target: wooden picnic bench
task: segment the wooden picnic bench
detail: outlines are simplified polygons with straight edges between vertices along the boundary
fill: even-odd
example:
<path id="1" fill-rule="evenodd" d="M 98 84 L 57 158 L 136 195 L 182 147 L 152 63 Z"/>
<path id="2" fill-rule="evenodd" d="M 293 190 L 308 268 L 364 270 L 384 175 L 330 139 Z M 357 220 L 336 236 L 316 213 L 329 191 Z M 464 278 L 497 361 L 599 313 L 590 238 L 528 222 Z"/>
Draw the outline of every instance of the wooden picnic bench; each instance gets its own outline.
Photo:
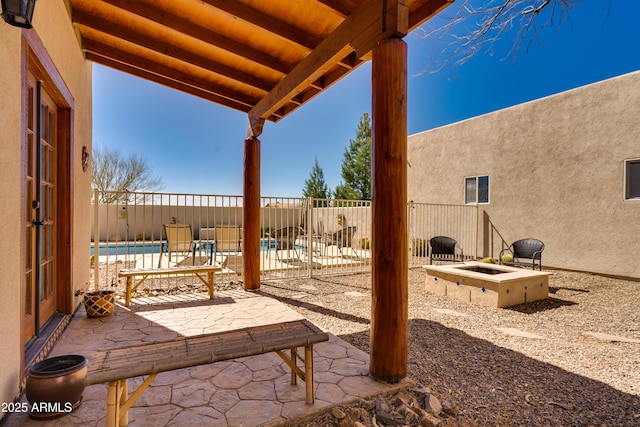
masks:
<path id="1" fill-rule="evenodd" d="M 291 369 L 291 384 L 296 386 L 298 377 L 305 382 L 306 403 L 314 404 L 313 364 L 313 344 L 329 340 L 327 334 L 305 319 L 294 321 L 246 328 L 133 346 L 99 350 L 91 360 L 85 384 L 89 385 L 107 383 L 107 427 L 124 426 L 128 424 L 127 412 L 154 379 L 158 373 L 275 351 Z M 149 375 L 138 388 L 129 396 L 127 388 L 127 378 Z M 304 347 L 304 358 L 297 353 L 297 347 Z M 304 372 L 298 365 L 299 358 L 304 362 Z M 289 356 L 282 351 L 290 348 Z"/>
<path id="2" fill-rule="evenodd" d="M 210 300 L 214 298 L 214 286 L 215 282 L 214 273 L 222 271 L 223 268 L 209 265 L 203 266 L 184 266 L 164 268 L 138 269 L 123 269 L 118 272 L 118 277 L 124 277 L 127 279 L 126 288 L 126 293 L 125 306 L 129 307 L 132 293 L 150 276 L 161 275 L 196 275 L 208 288 Z M 141 278 L 134 283 L 134 278 L 141 277 Z M 206 277 L 202 276 L 206 273 Z"/>

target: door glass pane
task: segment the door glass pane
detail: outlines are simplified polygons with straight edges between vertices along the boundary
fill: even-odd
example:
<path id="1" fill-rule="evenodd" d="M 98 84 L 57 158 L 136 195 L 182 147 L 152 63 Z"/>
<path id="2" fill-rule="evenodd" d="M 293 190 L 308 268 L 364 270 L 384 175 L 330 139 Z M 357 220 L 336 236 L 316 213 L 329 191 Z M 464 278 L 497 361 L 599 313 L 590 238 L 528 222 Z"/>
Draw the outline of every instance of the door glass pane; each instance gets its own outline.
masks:
<path id="1" fill-rule="evenodd" d="M 50 260 L 47 264 L 47 268 L 48 272 L 47 275 L 49 279 L 46 283 L 46 293 L 47 297 L 51 297 L 53 293 L 54 289 L 53 290 L 54 281 L 53 276 L 54 278 L 54 266 L 55 264 L 51 261 Z"/>
<path id="2" fill-rule="evenodd" d="M 45 298 L 46 297 L 45 292 L 45 287 L 44 285 L 48 279 L 47 275 L 45 274 L 47 273 L 46 264 L 42 264 L 39 266 L 40 274 L 40 279 L 38 282 L 37 287 L 38 285 L 39 302 L 42 302 Z"/>
<path id="3" fill-rule="evenodd" d="M 45 238 L 43 243 L 45 252 L 44 256 L 47 258 L 51 257 L 53 254 L 53 235 L 52 231 L 53 227 L 51 225 L 47 224 L 48 225 L 43 226 L 45 231 Z"/>
<path id="4" fill-rule="evenodd" d="M 32 247 L 32 238 L 33 228 L 31 227 L 27 227 L 26 232 L 25 240 L 26 244 L 26 255 L 27 253 L 26 262 L 26 270 L 31 270 L 33 266 L 32 253 L 31 255 Z"/>
<path id="5" fill-rule="evenodd" d="M 25 301 L 25 314 L 31 315 L 33 312 L 33 298 L 32 289 L 33 274 L 33 270 L 28 270 L 26 273 L 26 278 Z"/>
<path id="6" fill-rule="evenodd" d="M 33 108 L 35 93 L 34 95 L 35 90 L 34 87 L 30 86 L 28 88 L 28 115 L 27 130 L 33 132 L 34 128 L 34 114 L 35 112 Z"/>

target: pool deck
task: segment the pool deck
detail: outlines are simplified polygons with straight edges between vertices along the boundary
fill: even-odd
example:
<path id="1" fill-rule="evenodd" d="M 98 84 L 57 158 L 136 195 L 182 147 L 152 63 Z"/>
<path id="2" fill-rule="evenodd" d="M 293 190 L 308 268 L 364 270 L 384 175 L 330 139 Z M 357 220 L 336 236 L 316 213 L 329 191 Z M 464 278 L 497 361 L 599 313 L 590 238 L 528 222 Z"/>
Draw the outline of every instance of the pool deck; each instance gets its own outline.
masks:
<path id="1" fill-rule="evenodd" d="M 358 266 L 370 263 L 370 251 L 366 250 L 354 249 L 353 256 L 344 256 L 336 246 L 330 246 L 326 250 L 310 253 L 305 250 L 287 250 L 279 250 L 277 256 L 275 250 L 260 252 L 260 271 L 299 270 L 307 270 L 311 264 L 315 269 Z M 123 261 L 135 261 L 137 268 L 166 268 L 181 263 L 188 262 L 188 256 L 172 254 L 172 262 L 166 254 L 161 257 L 159 253 L 139 254 L 128 255 L 105 255 L 97 257 L 100 264 L 117 263 Z M 241 273 L 242 253 L 227 252 L 218 253 L 212 263 L 223 268 L 222 273 Z M 201 262 L 208 262 L 209 254 L 203 252 L 196 251 L 196 258 L 200 257 Z"/>
<path id="2" fill-rule="evenodd" d="M 295 420 L 313 415 L 329 407 L 411 386 L 409 379 L 393 385 L 374 381 L 369 375 L 368 355 L 330 333 L 330 341 L 314 345 L 314 378 L 316 400 L 313 405 L 305 404 L 305 384 L 291 385 L 289 368 L 275 353 L 271 353 L 161 373 L 129 411 L 129 426 L 175 426 L 196 425 L 219 426 L 295 425 Z M 215 300 L 209 300 L 206 294 L 140 298 L 129 309 L 119 304 L 111 316 L 98 319 L 87 318 L 84 309 L 80 308 L 53 349 L 51 356 L 66 354 L 82 354 L 91 360 L 97 350 L 173 339 L 179 337 L 303 319 L 301 315 L 274 299 L 252 292 L 236 290 L 217 292 Z M 53 420 L 34 420 L 24 413 L 12 413 L 5 422 L 6 427 L 99 426 L 105 424 L 107 385 L 92 385 L 85 389 L 82 403 L 74 412 Z M 129 379 L 131 384 L 139 384 L 143 378 Z"/>

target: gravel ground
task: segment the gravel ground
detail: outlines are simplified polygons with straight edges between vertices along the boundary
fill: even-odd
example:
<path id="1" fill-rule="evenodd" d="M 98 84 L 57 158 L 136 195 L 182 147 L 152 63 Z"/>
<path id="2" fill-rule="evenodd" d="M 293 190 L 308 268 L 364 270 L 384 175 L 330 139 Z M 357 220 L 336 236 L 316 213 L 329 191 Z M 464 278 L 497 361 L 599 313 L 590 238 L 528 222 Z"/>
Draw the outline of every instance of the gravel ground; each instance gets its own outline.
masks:
<path id="1" fill-rule="evenodd" d="M 640 283 L 575 272 L 554 271 L 550 279 L 550 299 L 502 309 L 486 307 L 426 293 L 424 287 L 426 273 L 419 268 L 409 271 L 409 378 L 442 401 L 454 406 L 459 411 L 457 416 L 440 418 L 444 426 L 640 426 Z M 371 298 L 371 274 L 353 274 L 310 279 L 293 279 L 263 282 L 259 292 L 278 299 L 323 328 L 368 353 Z M 329 410 L 299 425 L 353 426 L 335 418 Z M 352 407 L 365 408 L 374 420 L 375 402 L 354 402 Z M 220 281 L 215 288 L 223 289 L 243 287 L 241 282 Z M 195 287 L 176 284 L 169 292 L 193 291 Z M 513 329 L 538 336 L 534 338 L 506 333 Z M 359 425 L 386 425 L 381 422 L 367 422 Z M 608 334 L 599 339 L 588 333 Z M 147 293 L 156 294 L 164 292 L 152 288 Z"/>
<path id="2" fill-rule="evenodd" d="M 419 269 L 409 272 L 409 377 L 443 401 L 453 402 L 464 422 L 446 425 L 529 426 L 640 426 L 640 283 L 581 273 L 554 271 L 550 279 L 550 299 L 504 309 L 485 307 L 424 293 L 425 273 Z M 364 351 L 369 352 L 369 324 L 371 301 L 370 273 L 317 279 L 292 280 L 262 283 L 261 292 L 279 299 L 315 323 Z M 541 337 L 530 338 L 508 334 L 497 328 L 513 328 Z M 618 341 L 614 338 L 600 339 L 584 334 L 592 332 L 627 338 L 634 343 Z M 305 424 L 331 424 L 326 414 Z"/>

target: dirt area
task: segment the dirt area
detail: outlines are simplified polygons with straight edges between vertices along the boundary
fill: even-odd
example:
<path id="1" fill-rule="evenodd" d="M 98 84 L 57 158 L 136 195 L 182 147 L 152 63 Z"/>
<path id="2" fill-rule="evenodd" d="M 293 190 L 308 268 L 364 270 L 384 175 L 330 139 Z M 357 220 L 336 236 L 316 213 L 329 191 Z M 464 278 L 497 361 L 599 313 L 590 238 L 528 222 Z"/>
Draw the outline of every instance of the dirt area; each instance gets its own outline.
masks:
<path id="1" fill-rule="evenodd" d="M 581 426 L 585 425 L 618 426 L 640 426 L 640 283 L 575 272 L 554 271 L 550 279 L 550 299 L 507 308 L 491 308 L 424 293 L 425 274 L 420 268 L 409 271 L 409 377 L 417 386 L 398 395 L 375 397 L 338 408 L 331 408 L 314 418 L 288 424 L 308 426 L 342 426 L 432 425 L 451 426 Z M 264 282 L 258 291 L 281 301 L 321 327 L 368 353 L 371 303 L 371 274 L 354 274 L 311 279 L 293 279 Z M 194 285 L 176 285 L 168 289 L 144 289 L 152 294 L 198 290 Z M 242 287 L 242 282 L 232 280 L 216 285 L 226 289 Z M 429 401 L 436 406 L 424 409 Z"/>

